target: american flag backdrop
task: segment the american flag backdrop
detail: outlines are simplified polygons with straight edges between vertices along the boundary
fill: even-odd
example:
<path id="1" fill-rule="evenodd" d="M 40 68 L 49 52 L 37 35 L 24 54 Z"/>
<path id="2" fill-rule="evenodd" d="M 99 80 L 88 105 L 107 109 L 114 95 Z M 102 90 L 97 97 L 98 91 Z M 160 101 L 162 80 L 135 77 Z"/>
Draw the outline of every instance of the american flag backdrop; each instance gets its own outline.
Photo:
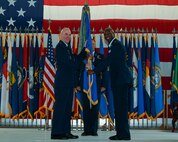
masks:
<path id="1" fill-rule="evenodd" d="M 110 25 L 115 31 L 118 27 L 120 29 L 125 27 L 129 30 L 131 28 L 141 29 L 144 28 L 145 30 L 148 29 L 150 34 L 152 28 L 158 30 L 159 48 L 162 76 L 163 90 L 170 90 L 171 86 L 170 85 L 170 79 L 172 60 L 172 31 L 174 28 L 178 29 L 178 1 L 156 0 L 145 0 L 147 1 L 134 0 L 87 0 L 90 7 L 91 19 L 90 24 L 91 22 L 91 29 L 95 29 L 96 36 L 97 40 L 97 47 L 99 47 L 99 31 L 101 28 L 105 28 Z M 54 40 L 53 41 L 54 45 L 56 45 L 58 40 L 58 35 L 59 27 L 64 27 L 66 26 L 71 28 L 71 29 L 80 27 L 81 14 L 82 8 L 85 2 L 85 0 L 70 1 L 54 0 L 53 1 L 49 0 L 44 0 L 44 5 L 43 24 L 46 30 L 48 23 L 48 19 L 52 19 L 51 29 L 54 35 L 53 36 Z M 149 38 L 149 47 L 151 42 Z"/>
<path id="2" fill-rule="evenodd" d="M 172 55 L 173 39 L 172 41 L 173 36 L 172 31 L 174 28 L 178 30 L 178 0 L 146 0 L 142 1 L 138 0 L 87 0 L 88 4 L 90 8 L 90 12 L 91 16 L 90 25 L 91 29 L 94 29 L 94 33 L 96 37 L 96 44 L 99 49 L 99 45 L 100 29 L 108 27 L 110 25 L 114 30 L 119 29 L 123 29 L 127 28 L 128 32 L 131 28 L 139 29 L 137 28 L 144 29 L 146 34 L 146 29 L 148 29 L 149 37 L 148 42 L 150 48 L 151 42 L 150 38 L 152 33 L 151 32 L 152 29 L 157 29 L 158 33 L 159 54 L 160 58 L 160 65 L 162 73 L 162 84 L 163 90 L 171 90 L 170 82 L 171 78 Z M 77 29 L 80 27 L 81 20 L 81 16 L 82 8 L 86 1 L 86 0 L 21 0 L 0 0 L 0 27 L 2 26 L 4 32 L 6 27 L 14 29 L 15 27 L 22 28 L 22 32 L 26 28 L 32 29 L 38 27 L 41 31 L 42 27 L 45 29 L 44 38 L 44 47 L 46 48 L 50 46 L 55 48 L 59 40 L 59 29 L 64 27 L 68 27 Z M 52 34 L 51 36 L 52 40 L 52 45 L 48 45 L 47 39 L 49 34 L 47 29 L 49 25 L 48 22 L 50 18 L 51 24 L 50 26 Z M 19 39 L 17 37 L 17 49 L 19 46 L 18 41 Z M 107 50 L 106 45 L 104 43 L 105 51 Z"/>

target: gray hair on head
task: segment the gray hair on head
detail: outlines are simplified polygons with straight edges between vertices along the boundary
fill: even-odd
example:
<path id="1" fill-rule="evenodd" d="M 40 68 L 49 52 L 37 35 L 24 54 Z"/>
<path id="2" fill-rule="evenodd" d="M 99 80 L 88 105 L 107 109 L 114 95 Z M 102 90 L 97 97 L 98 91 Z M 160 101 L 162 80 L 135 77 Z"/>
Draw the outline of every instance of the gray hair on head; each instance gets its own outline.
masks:
<path id="1" fill-rule="evenodd" d="M 67 30 L 71 30 L 69 29 L 71 28 L 66 27 L 62 28 L 61 33 L 62 33 Z"/>

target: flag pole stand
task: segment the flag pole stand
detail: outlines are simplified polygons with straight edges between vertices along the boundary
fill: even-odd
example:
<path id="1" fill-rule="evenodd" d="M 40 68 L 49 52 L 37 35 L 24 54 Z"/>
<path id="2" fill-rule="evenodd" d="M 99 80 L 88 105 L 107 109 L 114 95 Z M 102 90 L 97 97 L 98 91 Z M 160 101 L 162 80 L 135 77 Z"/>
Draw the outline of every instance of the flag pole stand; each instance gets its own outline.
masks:
<path id="1" fill-rule="evenodd" d="M 49 111 L 47 107 L 47 101 L 45 107 L 46 105 L 46 111 L 45 124 L 44 130 L 49 131 L 50 130 L 49 123 Z M 46 92 L 46 97 L 48 101 L 49 97 L 49 96 Z"/>
<path id="2" fill-rule="evenodd" d="M 45 118 L 44 122 L 45 120 L 44 124 L 45 123 L 44 127 L 39 129 L 40 130 L 46 131 L 50 131 L 51 130 L 49 126 L 49 111 L 47 107 L 47 100 L 44 105 L 46 106 L 45 109 Z M 49 96 L 46 92 L 45 94 L 48 101 L 49 97 L 48 99 Z"/>
<path id="3" fill-rule="evenodd" d="M 49 129 L 50 131 L 49 122 L 49 112 L 46 106 L 46 111 L 45 124 L 44 130 L 48 131 Z"/>

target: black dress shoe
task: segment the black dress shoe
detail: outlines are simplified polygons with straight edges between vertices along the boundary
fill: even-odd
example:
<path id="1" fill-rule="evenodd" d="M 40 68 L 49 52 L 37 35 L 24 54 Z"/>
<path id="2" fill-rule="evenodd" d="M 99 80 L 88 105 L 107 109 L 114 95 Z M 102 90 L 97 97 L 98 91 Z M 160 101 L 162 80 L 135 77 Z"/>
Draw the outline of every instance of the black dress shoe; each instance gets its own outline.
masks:
<path id="1" fill-rule="evenodd" d="M 83 136 L 87 136 L 92 135 L 92 134 L 88 132 L 84 132 L 80 135 Z"/>
<path id="2" fill-rule="evenodd" d="M 67 136 L 66 137 L 69 139 L 75 139 L 80 138 L 76 135 L 74 135 L 70 133 L 65 135 Z"/>
<path id="3" fill-rule="evenodd" d="M 92 132 L 91 135 L 94 136 L 98 136 L 97 132 Z"/>
<path id="4" fill-rule="evenodd" d="M 128 136 L 119 136 L 115 135 L 108 138 L 111 140 L 130 140 L 132 139 Z"/>
<path id="5" fill-rule="evenodd" d="M 67 140 L 69 138 L 65 135 L 51 135 L 51 139 L 56 139 Z"/>

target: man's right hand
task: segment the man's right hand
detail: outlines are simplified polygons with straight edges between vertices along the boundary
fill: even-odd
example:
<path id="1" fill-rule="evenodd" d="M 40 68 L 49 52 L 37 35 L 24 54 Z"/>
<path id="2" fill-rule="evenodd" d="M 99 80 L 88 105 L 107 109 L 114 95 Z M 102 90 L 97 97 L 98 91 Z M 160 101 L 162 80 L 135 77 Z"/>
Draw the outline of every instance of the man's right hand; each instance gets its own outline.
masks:
<path id="1" fill-rule="evenodd" d="M 94 74 L 94 72 L 95 71 L 91 70 L 86 71 L 88 72 L 88 75 Z"/>

